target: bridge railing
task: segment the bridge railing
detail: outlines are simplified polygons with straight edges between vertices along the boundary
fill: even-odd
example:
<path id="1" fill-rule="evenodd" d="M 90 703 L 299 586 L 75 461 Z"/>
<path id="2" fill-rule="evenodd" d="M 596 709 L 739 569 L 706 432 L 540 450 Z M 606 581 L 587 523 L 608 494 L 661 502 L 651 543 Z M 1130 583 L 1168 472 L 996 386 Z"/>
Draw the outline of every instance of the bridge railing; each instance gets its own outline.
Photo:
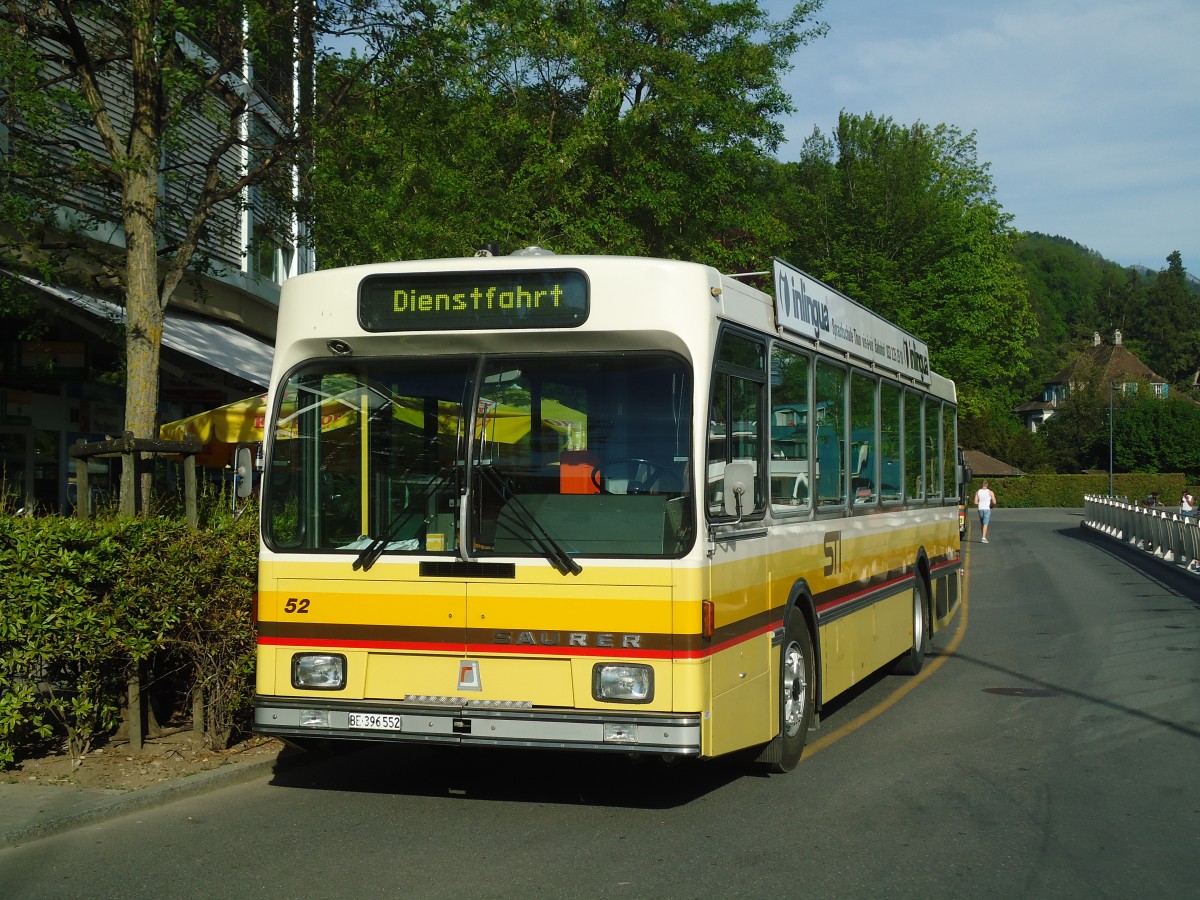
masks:
<path id="1" fill-rule="evenodd" d="M 1195 515 L 1187 516 L 1157 508 L 1131 503 L 1127 499 L 1110 497 L 1105 495 L 1085 495 L 1083 525 L 1150 554 L 1159 559 L 1189 572 L 1200 574 L 1200 518 Z"/>

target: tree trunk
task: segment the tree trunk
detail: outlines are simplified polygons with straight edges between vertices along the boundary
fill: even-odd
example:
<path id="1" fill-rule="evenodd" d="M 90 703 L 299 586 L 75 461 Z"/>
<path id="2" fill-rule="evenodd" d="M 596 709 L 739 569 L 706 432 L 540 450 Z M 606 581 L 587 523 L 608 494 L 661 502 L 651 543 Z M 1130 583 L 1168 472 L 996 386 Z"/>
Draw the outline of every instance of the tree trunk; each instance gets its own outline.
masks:
<path id="1" fill-rule="evenodd" d="M 154 20 L 144 0 L 133 3 L 132 60 L 133 109 L 128 156 L 123 174 L 123 217 L 127 241 L 126 304 L 126 393 L 125 428 L 137 438 L 156 438 L 159 373 L 164 312 L 160 302 L 157 245 L 158 169 L 161 150 L 157 118 L 157 63 L 152 44 Z M 148 511 L 152 471 L 141 476 L 141 511 Z"/>

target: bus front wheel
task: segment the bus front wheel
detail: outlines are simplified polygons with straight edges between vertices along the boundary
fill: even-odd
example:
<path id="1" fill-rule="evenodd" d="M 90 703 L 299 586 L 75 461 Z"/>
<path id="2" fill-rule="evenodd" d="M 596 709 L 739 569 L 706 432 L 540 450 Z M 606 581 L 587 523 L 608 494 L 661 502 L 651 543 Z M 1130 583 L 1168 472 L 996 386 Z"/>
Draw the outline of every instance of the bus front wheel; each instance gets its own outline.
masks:
<path id="1" fill-rule="evenodd" d="M 780 676 L 780 732 L 766 747 L 760 758 L 772 772 L 783 773 L 791 771 L 800 761 L 813 715 L 815 700 L 815 669 L 812 639 L 803 617 L 798 611 L 793 610 L 786 628 L 781 653 Z"/>

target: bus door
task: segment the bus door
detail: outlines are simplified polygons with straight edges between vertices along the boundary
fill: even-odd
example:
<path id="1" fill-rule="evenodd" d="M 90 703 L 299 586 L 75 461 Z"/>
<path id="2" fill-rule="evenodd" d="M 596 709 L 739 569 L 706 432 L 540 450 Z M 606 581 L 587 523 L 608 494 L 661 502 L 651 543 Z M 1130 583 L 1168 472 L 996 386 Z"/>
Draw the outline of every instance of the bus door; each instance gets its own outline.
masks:
<path id="1" fill-rule="evenodd" d="M 769 420 L 766 414 L 766 348 L 759 339 L 728 331 L 721 336 L 710 401 L 706 499 L 709 528 L 707 599 L 712 608 L 710 685 L 712 701 L 711 753 L 716 754 L 745 745 L 748 735 L 769 739 L 775 692 L 767 687 L 772 655 L 768 541 L 765 513 L 768 469 L 764 459 L 770 441 Z"/>

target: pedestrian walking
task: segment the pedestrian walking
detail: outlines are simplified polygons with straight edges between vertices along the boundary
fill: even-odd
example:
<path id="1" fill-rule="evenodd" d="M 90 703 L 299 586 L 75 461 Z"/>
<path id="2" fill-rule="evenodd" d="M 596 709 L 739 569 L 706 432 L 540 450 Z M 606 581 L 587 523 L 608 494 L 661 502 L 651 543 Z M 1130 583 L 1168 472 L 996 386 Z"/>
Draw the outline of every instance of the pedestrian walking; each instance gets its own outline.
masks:
<path id="1" fill-rule="evenodd" d="M 997 499 L 995 494 L 990 488 L 987 480 L 984 480 L 975 495 L 975 503 L 977 507 L 981 525 L 981 537 L 982 543 L 988 543 L 988 533 L 992 508 L 997 504 Z"/>
<path id="2" fill-rule="evenodd" d="M 1181 495 L 1180 504 L 1180 514 L 1183 516 L 1192 516 L 1195 511 L 1195 501 L 1193 496 L 1184 488 Z"/>

